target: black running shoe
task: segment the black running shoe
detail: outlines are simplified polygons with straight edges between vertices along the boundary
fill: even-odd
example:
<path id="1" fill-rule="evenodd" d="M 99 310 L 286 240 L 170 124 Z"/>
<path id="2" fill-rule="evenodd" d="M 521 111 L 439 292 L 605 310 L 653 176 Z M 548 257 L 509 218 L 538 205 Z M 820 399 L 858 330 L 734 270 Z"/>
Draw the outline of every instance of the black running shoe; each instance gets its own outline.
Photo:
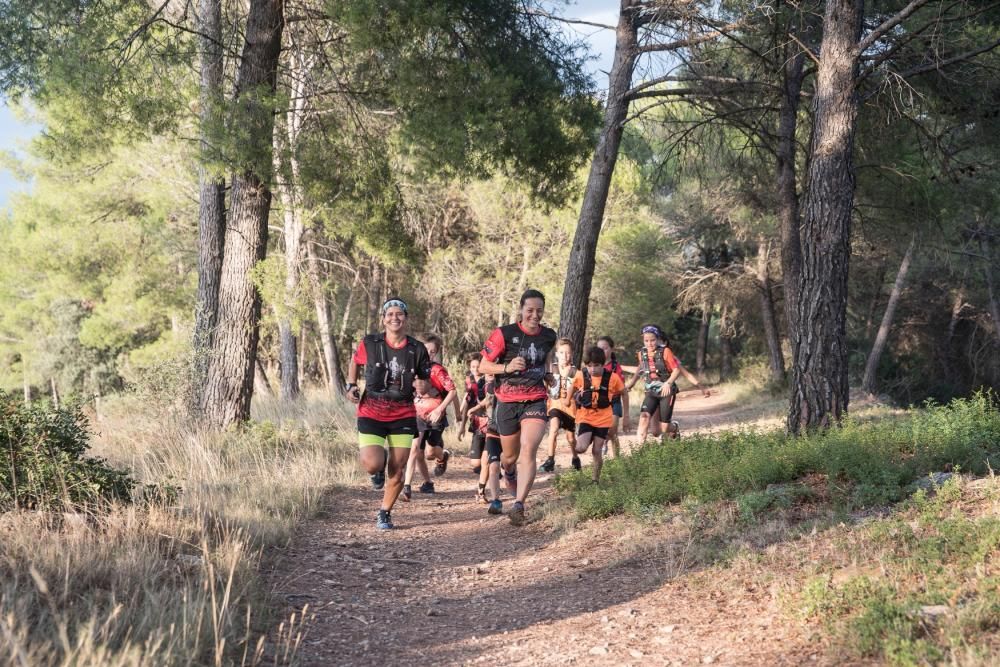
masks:
<path id="1" fill-rule="evenodd" d="M 425 481 L 419 488 L 419 492 L 427 494 L 431 494 L 435 493 L 434 483 L 430 481 Z"/>
<path id="2" fill-rule="evenodd" d="M 385 482 L 385 473 L 382 471 L 370 475 L 370 479 L 372 486 L 374 490 L 382 490 L 384 486 Z"/>
<path id="3" fill-rule="evenodd" d="M 581 459 L 577 456 L 573 456 L 571 463 L 573 468 L 578 471 L 582 469 Z"/>
<path id="4" fill-rule="evenodd" d="M 524 506 L 522 502 L 515 502 L 512 508 L 508 513 L 508 517 L 512 525 L 516 526 L 520 526 L 524 524 L 526 520 Z"/>
<path id="5" fill-rule="evenodd" d="M 412 496 L 412 487 L 408 484 L 404 484 L 402 491 L 402 499 L 407 502 L 411 500 Z"/>
<path id="6" fill-rule="evenodd" d="M 434 469 L 434 476 L 439 477 L 446 473 L 449 459 L 451 454 L 448 449 L 444 449 L 442 458 L 437 464 Z"/>
<path id="7" fill-rule="evenodd" d="M 554 472 L 555 464 L 554 457 L 548 457 L 539 468 L 540 471 L 549 473 Z"/>
<path id="8" fill-rule="evenodd" d="M 390 511 L 386 510 L 379 510 L 376 523 L 376 529 L 381 530 L 390 530 L 394 528 L 394 526 L 391 520 Z"/>

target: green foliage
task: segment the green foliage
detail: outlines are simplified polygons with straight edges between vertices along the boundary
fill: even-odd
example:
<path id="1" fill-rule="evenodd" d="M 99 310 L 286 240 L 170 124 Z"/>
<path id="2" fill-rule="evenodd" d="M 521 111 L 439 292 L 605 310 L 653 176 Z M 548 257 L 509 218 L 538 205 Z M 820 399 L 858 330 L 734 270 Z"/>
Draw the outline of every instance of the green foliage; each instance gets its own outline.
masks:
<path id="1" fill-rule="evenodd" d="M 841 428 L 801 437 L 790 437 L 782 431 L 730 431 L 717 434 L 685 437 L 677 441 L 647 445 L 627 456 L 606 462 L 599 487 L 583 483 L 577 476 L 557 478 L 558 489 L 571 497 L 581 518 L 596 518 L 622 512 L 640 514 L 645 508 L 690 498 L 701 501 L 740 497 L 741 511 L 749 518 L 779 499 L 751 493 L 764 491 L 768 485 L 786 483 L 815 472 L 826 477 L 832 496 L 850 507 L 865 507 L 897 501 L 907 493 L 909 484 L 923 475 L 951 466 L 982 475 L 1000 456 L 1000 410 L 992 403 L 993 395 L 980 394 L 971 399 L 957 399 L 946 406 L 930 405 L 901 418 L 861 423 L 849 419 Z"/>
<path id="2" fill-rule="evenodd" d="M 27 405 L 0 392 L 0 456 L 3 460 L 0 470 L 0 512 L 15 509 L 56 509 L 68 506 L 84 506 L 106 501 L 131 501 L 137 482 L 126 472 L 113 468 L 101 459 L 85 456 L 89 437 L 82 412 L 54 409 L 40 403 Z"/>
<path id="3" fill-rule="evenodd" d="M 861 546 L 878 565 L 879 577 L 860 573 L 836 584 L 828 573 L 813 578 L 806 584 L 801 595 L 803 615 L 819 620 L 836 637 L 850 656 L 882 658 L 892 665 L 921 665 L 953 660 L 955 656 L 982 643 L 984 636 L 1000 627 L 1000 598 L 997 594 L 997 580 L 987 566 L 1000 551 L 1000 521 L 994 516 L 970 516 L 963 511 L 963 504 L 978 499 L 951 478 L 932 495 L 920 490 L 899 515 L 872 522 L 848 537 L 847 542 L 837 548 L 854 561 Z"/>

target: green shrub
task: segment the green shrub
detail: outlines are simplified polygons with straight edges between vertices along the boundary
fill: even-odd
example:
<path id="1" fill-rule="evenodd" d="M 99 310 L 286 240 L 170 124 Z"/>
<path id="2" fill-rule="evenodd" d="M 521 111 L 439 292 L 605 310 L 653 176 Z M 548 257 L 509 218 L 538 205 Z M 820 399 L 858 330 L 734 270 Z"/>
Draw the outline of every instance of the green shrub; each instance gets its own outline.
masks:
<path id="1" fill-rule="evenodd" d="M 127 473 L 113 468 L 101 459 L 84 456 L 89 444 L 86 419 L 81 412 L 55 409 L 42 404 L 26 404 L 0 392 L 0 512 L 15 509 L 50 509 L 68 505 L 79 506 L 112 500 L 131 501 L 137 482 Z"/>
<path id="2" fill-rule="evenodd" d="M 930 405 L 901 417 L 861 423 L 848 418 L 841 427 L 796 438 L 777 430 L 764 432 L 749 430 L 685 437 L 680 440 L 644 445 L 627 456 L 606 462 L 601 485 L 593 485 L 582 475 L 560 476 L 556 481 L 557 489 L 571 497 L 581 518 L 595 518 L 623 512 L 642 513 L 649 506 L 677 502 L 685 498 L 706 501 L 734 498 L 765 490 L 769 484 L 787 483 L 810 473 L 825 476 L 832 496 L 850 507 L 866 507 L 898 501 L 910 492 L 909 484 L 928 473 L 953 467 L 982 475 L 1000 462 L 1000 415 L 989 394 L 980 394 L 970 399 L 957 399 L 947 406 Z M 747 517 L 774 503 L 774 499 L 746 497 L 741 507 Z"/>

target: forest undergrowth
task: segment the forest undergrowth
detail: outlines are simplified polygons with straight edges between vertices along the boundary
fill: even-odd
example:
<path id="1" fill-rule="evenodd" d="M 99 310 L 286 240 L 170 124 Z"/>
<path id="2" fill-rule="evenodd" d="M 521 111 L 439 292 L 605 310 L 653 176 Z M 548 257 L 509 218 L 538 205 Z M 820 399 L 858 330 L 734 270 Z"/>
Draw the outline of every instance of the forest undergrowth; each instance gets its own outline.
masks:
<path id="1" fill-rule="evenodd" d="M 152 483 L 175 492 L 166 502 L 112 502 L 68 505 L 40 511 L 21 509 L 0 514 L 0 656 L 16 665 L 90 665 L 287 664 L 294 655 L 303 622 L 302 616 L 277 619 L 262 577 L 275 548 L 285 545 L 302 521 L 316 513 L 325 492 L 335 484 L 356 481 L 355 448 L 340 435 L 351 419 L 336 403 L 318 397 L 287 404 L 265 399 L 256 401 L 254 422 L 247 428 L 218 434 L 200 430 L 145 395 L 125 395 L 104 402 L 100 420 L 91 421 L 93 452 L 109 465 L 130 472 L 139 483 Z"/>

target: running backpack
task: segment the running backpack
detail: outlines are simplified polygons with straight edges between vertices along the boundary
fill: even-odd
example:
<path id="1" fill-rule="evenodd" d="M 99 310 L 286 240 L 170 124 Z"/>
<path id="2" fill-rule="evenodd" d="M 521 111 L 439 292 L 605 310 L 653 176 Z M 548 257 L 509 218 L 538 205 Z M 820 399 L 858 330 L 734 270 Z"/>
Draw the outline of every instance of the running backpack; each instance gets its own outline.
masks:
<path id="1" fill-rule="evenodd" d="M 365 379 L 365 392 L 396 401 L 412 401 L 414 397 L 413 381 L 416 376 L 417 352 L 417 341 L 407 335 L 406 346 L 399 349 L 389 347 L 383 334 L 367 335 L 363 341 L 366 350 Z"/>
<path id="2" fill-rule="evenodd" d="M 611 373 L 607 372 L 602 373 L 601 381 L 599 387 L 595 389 L 592 386 L 592 378 L 588 370 L 585 367 L 582 372 L 585 389 L 581 391 L 577 394 L 576 401 L 577 405 L 582 408 L 590 408 L 605 409 L 610 407 L 611 403 L 609 395 L 609 386 Z M 593 398 L 596 392 L 596 400 Z"/>

